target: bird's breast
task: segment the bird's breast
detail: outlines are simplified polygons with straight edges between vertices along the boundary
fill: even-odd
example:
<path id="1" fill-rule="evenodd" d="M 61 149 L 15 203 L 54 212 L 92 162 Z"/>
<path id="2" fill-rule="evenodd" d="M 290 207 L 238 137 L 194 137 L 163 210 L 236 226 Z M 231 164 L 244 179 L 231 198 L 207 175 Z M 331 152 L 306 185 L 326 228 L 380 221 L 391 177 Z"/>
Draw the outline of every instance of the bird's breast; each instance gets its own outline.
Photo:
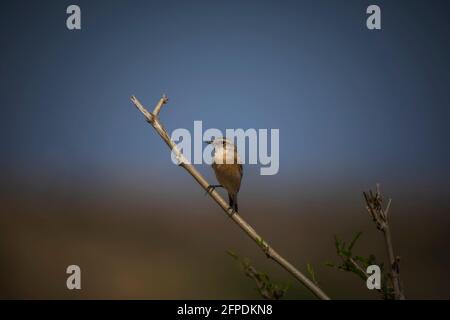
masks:
<path id="1" fill-rule="evenodd" d="M 235 194 L 239 191 L 241 182 L 241 172 L 238 164 L 219 164 L 213 163 L 213 167 L 216 177 L 220 184 L 224 186 L 230 194 Z"/>

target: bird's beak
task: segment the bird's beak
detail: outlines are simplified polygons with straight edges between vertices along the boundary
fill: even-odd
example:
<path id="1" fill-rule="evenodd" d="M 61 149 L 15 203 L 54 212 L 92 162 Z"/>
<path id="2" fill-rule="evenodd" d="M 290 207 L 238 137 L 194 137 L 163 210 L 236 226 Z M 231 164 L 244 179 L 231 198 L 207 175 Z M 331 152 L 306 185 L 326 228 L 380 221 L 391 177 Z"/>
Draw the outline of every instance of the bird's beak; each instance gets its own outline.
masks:
<path id="1" fill-rule="evenodd" d="M 205 144 L 210 144 L 214 141 L 210 140 L 212 141 L 204 141 Z"/>

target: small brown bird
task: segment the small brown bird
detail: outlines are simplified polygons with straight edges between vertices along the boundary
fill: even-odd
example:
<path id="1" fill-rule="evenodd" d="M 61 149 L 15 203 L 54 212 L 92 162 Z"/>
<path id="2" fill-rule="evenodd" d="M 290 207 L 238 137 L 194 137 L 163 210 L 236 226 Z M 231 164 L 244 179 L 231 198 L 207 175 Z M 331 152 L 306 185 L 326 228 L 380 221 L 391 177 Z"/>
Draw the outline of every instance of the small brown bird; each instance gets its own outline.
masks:
<path id="1" fill-rule="evenodd" d="M 230 141 L 224 138 L 218 138 L 207 142 L 214 146 L 214 153 L 212 167 L 215 173 L 217 179 L 220 185 L 212 185 L 207 189 L 213 189 L 217 187 L 223 187 L 227 190 L 229 198 L 229 204 L 232 209 L 237 212 L 238 210 L 237 196 L 239 191 L 243 174 L 243 168 L 237 151 L 237 147 Z"/>

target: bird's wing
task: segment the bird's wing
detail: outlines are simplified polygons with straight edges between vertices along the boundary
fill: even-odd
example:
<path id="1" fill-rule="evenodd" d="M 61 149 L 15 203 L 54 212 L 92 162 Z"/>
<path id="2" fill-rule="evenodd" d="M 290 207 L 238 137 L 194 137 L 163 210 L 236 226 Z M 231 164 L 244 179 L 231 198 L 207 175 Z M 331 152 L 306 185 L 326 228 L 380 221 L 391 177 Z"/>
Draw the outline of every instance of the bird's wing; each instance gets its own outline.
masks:
<path id="1" fill-rule="evenodd" d="M 242 179 L 243 176 L 243 168 L 242 164 L 238 164 L 239 172 Z"/>

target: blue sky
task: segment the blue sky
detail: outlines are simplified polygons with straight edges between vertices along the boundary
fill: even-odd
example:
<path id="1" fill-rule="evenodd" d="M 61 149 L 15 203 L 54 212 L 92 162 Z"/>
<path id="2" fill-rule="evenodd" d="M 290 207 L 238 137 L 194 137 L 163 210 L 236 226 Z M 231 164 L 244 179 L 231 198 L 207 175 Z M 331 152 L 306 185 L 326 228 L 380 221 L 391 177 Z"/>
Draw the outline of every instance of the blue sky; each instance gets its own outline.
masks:
<path id="1" fill-rule="evenodd" d="M 381 180 L 396 188 L 424 188 L 431 193 L 446 194 L 449 175 L 448 125 L 449 113 L 450 53 L 448 15 L 450 7 L 446 1 L 377 1 L 382 10 L 382 31 L 368 31 L 365 26 L 368 1 L 76 1 L 82 11 L 82 30 L 73 32 L 65 28 L 65 9 L 72 1 L 36 2 L 15 1 L 7 4 L 0 14 L 3 44 L 0 65 L 3 82 L 0 91 L 2 102 L 1 133 L 3 173 L 40 178 L 49 176 L 93 185 L 111 174 L 119 179 L 131 179 L 144 170 L 155 177 L 162 173 L 178 176 L 179 172 L 173 168 L 167 150 L 128 99 L 133 94 L 151 108 L 165 92 L 171 101 L 160 116 L 169 131 L 179 128 L 193 129 L 193 120 L 202 120 L 205 128 L 280 128 L 280 174 L 271 178 L 279 184 L 306 181 L 323 185 L 338 185 L 345 181 L 360 187 Z M 247 168 L 250 178 L 255 176 L 260 168 Z"/>

